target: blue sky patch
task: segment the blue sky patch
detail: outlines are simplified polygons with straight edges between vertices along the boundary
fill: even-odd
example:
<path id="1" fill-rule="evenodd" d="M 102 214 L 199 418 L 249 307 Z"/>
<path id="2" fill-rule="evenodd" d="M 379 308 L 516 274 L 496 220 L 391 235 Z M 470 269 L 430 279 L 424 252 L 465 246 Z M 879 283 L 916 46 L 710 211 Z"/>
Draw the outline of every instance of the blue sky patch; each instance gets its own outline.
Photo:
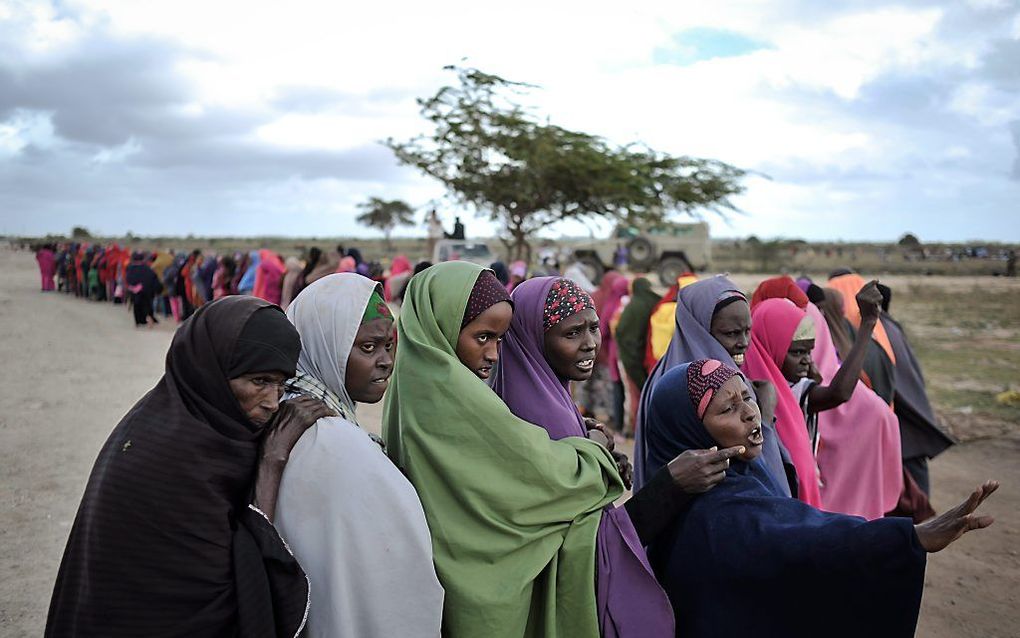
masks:
<path id="1" fill-rule="evenodd" d="M 758 50 L 772 48 L 769 43 L 754 39 L 738 32 L 711 28 L 698 27 L 675 33 L 669 46 L 657 48 L 653 53 L 653 63 L 658 64 L 667 64 L 684 66 L 708 59 L 740 56 Z"/>

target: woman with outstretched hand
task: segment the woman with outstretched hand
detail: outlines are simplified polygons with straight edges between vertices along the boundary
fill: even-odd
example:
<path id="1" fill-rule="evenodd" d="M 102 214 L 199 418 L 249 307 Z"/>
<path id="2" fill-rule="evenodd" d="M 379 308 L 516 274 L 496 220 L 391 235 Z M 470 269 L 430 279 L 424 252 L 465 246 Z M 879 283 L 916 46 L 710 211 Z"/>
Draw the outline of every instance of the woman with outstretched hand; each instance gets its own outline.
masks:
<path id="1" fill-rule="evenodd" d="M 747 444 L 746 453 L 732 459 L 724 481 L 695 500 L 650 547 L 649 558 L 675 609 L 678 637 L 757 635 L 791 637 L 810 636 L 855 637 L 871 635 L 891 638 L 913 636 L 921 598 L 927 553 L 940 551 L 967 532 L 992 525 L 991 517 L 974 515 L 977 508 L 999 485 L 991 480 L 980 486 L 962 504 L 929 521 L 915 526 L 909 518 L 888 517 L 870 521 L 855 516 L 827 513 L 781 494 L 776 478 L 761 465 L 760 452 L 761 415 L 739 371 L 716 360 L 704 359 L 674 368 L 659 380 L 649 406 L 649 420 L 657 425 L 647 443 L 651 469 L 660 467 L 686 449 Z"/>

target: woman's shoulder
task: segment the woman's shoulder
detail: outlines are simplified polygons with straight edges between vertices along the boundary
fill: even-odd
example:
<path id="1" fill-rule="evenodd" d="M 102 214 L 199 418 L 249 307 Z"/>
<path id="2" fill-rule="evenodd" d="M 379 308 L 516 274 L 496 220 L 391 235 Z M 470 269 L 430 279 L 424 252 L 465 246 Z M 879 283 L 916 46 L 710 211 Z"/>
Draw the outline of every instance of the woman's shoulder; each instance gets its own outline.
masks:
<path id="1" fill-rule="evenodd" d="M 362 445 L 380 448 L 373 440 L 368 432 L 364 430 L 354 423 L 340 416 L 321 417 L 309 431 L 315 430 L 315 440 L 316 444 L 331 446 L 335 445 L 356 446 L 360 449 Z"/>

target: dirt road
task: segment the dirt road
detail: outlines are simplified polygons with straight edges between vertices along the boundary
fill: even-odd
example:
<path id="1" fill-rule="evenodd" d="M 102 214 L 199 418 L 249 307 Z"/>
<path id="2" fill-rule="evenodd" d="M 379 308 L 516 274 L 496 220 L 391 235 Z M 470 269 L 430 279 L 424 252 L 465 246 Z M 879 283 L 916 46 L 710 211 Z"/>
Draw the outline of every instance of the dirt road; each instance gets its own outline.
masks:
<path id="1" fill-rule="evenodd" d="M 5 369 L 0 391 L 0 574 L 0 636 L 41 636 L 57 566 L 90 468 L 105 438 L 119 419 L 160 377 L 173 328 L 164 324 L 153 330 L 135 330 L 130 314 L 121 307 L 83 302 L 54 293 L 40 294 L 33 255 L 0 250 L 0 357 Z M 935 507 L 942 509 L 962 498 L 987 476 L 999 479 L 1004 485 L 985 508 L 998 519 L 990 530 L 969 535 L 950 549 L 929 559 L 925 596 L 918 636 L 937 638 L 1020 636 L 1020 498 L 1020 437 L 1009 435 L 975 441 L 955 447 L 932 463 Z M 362 410 L 362 422 L 378 428 L 379 408 Z"/>

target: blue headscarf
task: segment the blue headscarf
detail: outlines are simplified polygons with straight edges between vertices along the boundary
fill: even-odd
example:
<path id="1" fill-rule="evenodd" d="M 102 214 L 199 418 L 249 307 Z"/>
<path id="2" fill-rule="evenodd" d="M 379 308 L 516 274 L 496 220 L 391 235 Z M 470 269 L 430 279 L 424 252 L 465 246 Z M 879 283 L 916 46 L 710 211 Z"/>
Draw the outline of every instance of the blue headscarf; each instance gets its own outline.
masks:
<path id="1" fill-rule="evenodd" d="M 869 522 L 862 518 L 822 512 L 802 502 L 781 495 L 780 487 L 759 458 L 748 463 L 734 458 L 721 484 L 696 498 L 649 547 L 649 558 L 660 582 L 667 591 L 677 617 L 677 636 L 859 636 L 871 634 L 886 637 L 913 636 L 921 599 L 926 555 L 908 518 L 884 518 Z M 663 375 L 653 391 L 648 412 L 650 427 L 646 442 L 650 473 L 655 471 L 687 449 L 704 449 L 718 445 L 698 417 L 688 388 L 688 364 L 681 364 Z"/>
<path id="2" fill-rule="evenodd" d="M 662 376 L 652 394 L 648 412 L 649 426 L 647 430 L 645 440 L 648 469 L 653 474 L 683 452 L 689 450 L 702 450 L 720 445 L 706 429 L 697 414 L 689 392 L 688 377 L 691 366 L 701 363 L 697 361 L 676 366 Z M 778 496 L 786 496 L 772 473 L 767 470 L 760 456 L 751 463 L 733 459 L 727 472 L 727 479 L 738 476 L 758 483 L 767 494 Z"/>
<path id="3" fill-rule="evenodd" d="M 249 263 L 238 284 L 238 290 L 239 294 L 251 294 L 255 284 L 255 280 L 260 260 L 259 251 L 251 251 L 249 254 Z"/>

